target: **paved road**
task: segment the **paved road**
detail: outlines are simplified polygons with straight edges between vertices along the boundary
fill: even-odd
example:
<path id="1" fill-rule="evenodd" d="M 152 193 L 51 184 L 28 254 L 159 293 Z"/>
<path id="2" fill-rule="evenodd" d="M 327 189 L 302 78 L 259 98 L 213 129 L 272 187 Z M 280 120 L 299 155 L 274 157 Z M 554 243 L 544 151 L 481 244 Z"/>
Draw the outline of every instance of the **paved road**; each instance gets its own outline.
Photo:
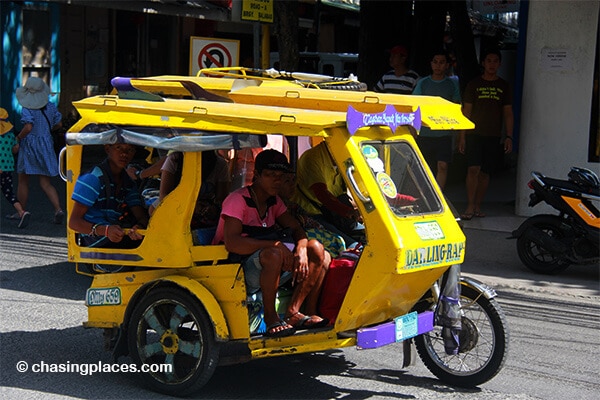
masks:
<path id="1" fill-rule="evenodd" d="M 501 214 L 466 224 L 467 258 L 462 271 L 495 287 L 507 316 L 511 332 L 510 353 L 505 367 L 497 377 L 475 390 L 460 390 L 442 384 L 431 375 L 418 359 L 414 367 L 400 369 L 399 348 L 395 345 L 375 350 L 358 351 L 353 348 L 298 356 L 259 360 L 246 364 L 219 368 L 198 398 L 213 399 L 320 399 L 341 398 L 364 399 L 473 399 L 596 399 L 600 388 L 598 360 L 600 355 L 600 298 L 598 266 L 572 267 L 557 277 L 546 277 L 532 274 L 519 263 L 513 241 L 505 240 L 508 228 L 500 223 L 509 221 Z M 102 331 L 82 329 L 81 324 L 87 317 L 83 299 L 91 278 L 75 274 L 72 265 L 66 263 L 64 227 L 51 224 L 52 213 L 46 203 L 40 202 L 40 206 L 33 209 L 34 218 L 26 231 L 16 229 L 10 222 L 2 220 L 0 231 L 0 396 L 11 399 L 86 398 L 150 399 L 162 397 L 145 389 L 132 374 L 100 373 L 89 376 L 76 374 L 17 372 L 16 365 L 20 359 L 29 363 L 111 363 L 110 354 L 102 350 Z M 2 215 L 6 213 L 6 201 L 2 199 Z"/>

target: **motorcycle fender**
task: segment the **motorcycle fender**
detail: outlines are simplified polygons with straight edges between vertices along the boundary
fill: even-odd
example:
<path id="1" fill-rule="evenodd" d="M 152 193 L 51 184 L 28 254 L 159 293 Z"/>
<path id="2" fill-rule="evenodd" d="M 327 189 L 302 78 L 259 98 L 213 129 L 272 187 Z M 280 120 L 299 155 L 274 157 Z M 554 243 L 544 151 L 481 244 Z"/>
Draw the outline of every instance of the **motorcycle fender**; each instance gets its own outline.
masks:
<path id="1" fill-rule="evenodd" d="M 539 214 L 541 215 L 536 215 L 529 218 L 524 221 L 516 230 L 512 231 L 512 238 L 517 238 L 521 237 L 528 228 L 532 225 L 534 225 L 540 222 L 544 222 L 550 219 L 554 220 L 557 219 L 561 220 L 558 216 L 549 214 Z M 562 223 L 562 221 L 559 222 Z"/>
<path id="2" fill-rule="evenodd" d="M 536 224 L 541 223 L 551 223 L 564 226 L 563 222 L 558 216 L 552 215 L 538 215 L 529 218 L 521 224 L 521 226 L 516 230 L 512 232 L 513 238 L 518 238 L 527 234 L 529 239 L 537 243 L 552 252 L 558 254 L 562 254 L 568 251 L 567 246 L 562 242 L 548 235 L 536 227 Z"/>
<path id="3" fill-rule="evenodd" d="M 460 285 L 468 287 L 482 294 L 486 299 L 491 299 L 497 296 L 497 294 L 494 289 L 479 281 L 475 279 L 469 277 L 461 276 Z"/>

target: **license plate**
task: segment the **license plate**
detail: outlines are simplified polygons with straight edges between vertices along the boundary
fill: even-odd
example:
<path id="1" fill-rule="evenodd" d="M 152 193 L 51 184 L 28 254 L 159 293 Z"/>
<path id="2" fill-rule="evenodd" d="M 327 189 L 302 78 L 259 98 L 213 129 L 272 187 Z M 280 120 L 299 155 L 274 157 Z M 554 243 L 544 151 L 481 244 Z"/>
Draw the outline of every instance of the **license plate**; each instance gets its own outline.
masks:
<path id="1" fill-rule="evenodd" d="M 121 305 L 121 293 L 120 288 L 116 287 L 111 288 L 96 288 L 87 290 L 86 299 L 86 305 L 90 306 Z"/>
<path id="2" fill-rule="evenodd" d="M 396 343 L 407 339 L 418 335 L 418 314 L 416 311 L 405 315 L 395 318 L 395 337 Z"/>

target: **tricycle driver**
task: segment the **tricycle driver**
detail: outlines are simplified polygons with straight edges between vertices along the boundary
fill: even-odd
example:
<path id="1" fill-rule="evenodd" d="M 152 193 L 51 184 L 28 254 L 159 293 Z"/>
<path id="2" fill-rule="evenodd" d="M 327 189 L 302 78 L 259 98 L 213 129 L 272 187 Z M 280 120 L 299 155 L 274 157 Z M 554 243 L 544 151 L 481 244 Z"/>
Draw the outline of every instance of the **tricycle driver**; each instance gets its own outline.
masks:
<path id="1" fill-rule="evenodd" d="M 329 255 L 318 240 L 308 240 L 304 231 L 298 222 L 288 211 L 282 200 L 278 195 L 285 175 L 291 168 L 285 155 L 275 150 L 268 149 L 256 155 L 254 175 L 252 184 L 235 191 L 225 199 L 213 244 L 224 243 L 227 251 L 244 257 L 242 263 L 247 293 L 252 294 L 261 290 L 264 307 L 264 318 L 267 329 L 265 335 L 272 337 L 282 337 L 294 334 L 297 329 L 310 329 L 328 325 L 328 320 L 315 315 L 318 297 L 330 259 Z M 283 321 L 278 315 L 275 305 L 277 288 L 291 279 L 294 291 Z M 285 243 L 283 238 L 278 236 L 276 227 L 291 229 L 291 243 Z M 304 310 L 308 316 L 300 312 L 300 308 L 306 299 Z"/>

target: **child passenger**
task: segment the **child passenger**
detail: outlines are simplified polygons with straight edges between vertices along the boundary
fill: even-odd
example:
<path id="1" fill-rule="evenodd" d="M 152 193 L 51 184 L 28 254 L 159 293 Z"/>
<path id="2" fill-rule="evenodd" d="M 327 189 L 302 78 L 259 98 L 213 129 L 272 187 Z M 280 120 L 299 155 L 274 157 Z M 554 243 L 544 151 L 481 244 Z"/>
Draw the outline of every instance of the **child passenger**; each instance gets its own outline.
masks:
<path id="1" fill-rule="evenodd" d="M 136 230 L 147 226 L 148 218 L 136 185 L 128 175 L 125 169 L 134 157 L 136 150 L 135 146 L 125 143 L 118 143 L 104 146 L 107 155 L 107 159 L 87 173 L 80 176 L 75 185 L 72 197 L 74 204 L 69 220 L 69 227 L 80 233 L 79 245 L 89 247 L 128 248 L 137 247 L 142 237 Z M 130 228 L 127 236 L 123 228 Z"/>

